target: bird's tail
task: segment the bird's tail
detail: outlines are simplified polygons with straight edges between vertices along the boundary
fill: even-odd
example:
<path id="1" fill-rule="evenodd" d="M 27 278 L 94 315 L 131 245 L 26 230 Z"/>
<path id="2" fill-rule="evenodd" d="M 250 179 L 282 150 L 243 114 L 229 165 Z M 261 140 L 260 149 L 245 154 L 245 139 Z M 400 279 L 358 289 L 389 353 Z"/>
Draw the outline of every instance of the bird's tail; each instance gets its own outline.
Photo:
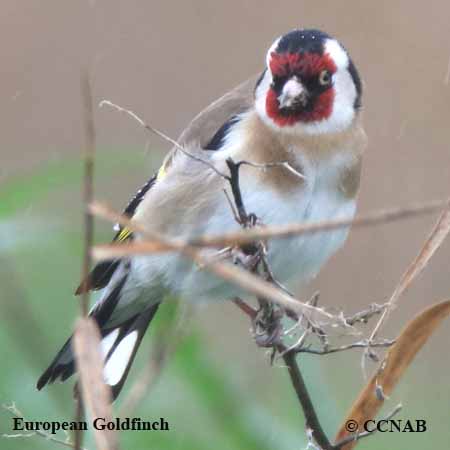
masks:
<path id="1" fill-rule="evenodd" d="M 102 340 L 102 350 L 104 357 L 104 381 L 112 387 L 113 400 L 118 396 L 125 381 L 143 336 L 157 311 L 159 303 L 153 304 L 143 311 L 113 326 L 108 326 L 108 320 L 117 304 L 126 278 L 126 274 L 116 286 L 101 303 L 98 308 L 94 308 L 90 315 L 95 319 L 100 329 Z M 58 380 L 63 382 L 75 373 L 75 362 L 72 347 L 72 337 L 70 337 L 63 346 L 49 366 L 37 381 L 37 390 L 41 389 L 46 385 Z"/>

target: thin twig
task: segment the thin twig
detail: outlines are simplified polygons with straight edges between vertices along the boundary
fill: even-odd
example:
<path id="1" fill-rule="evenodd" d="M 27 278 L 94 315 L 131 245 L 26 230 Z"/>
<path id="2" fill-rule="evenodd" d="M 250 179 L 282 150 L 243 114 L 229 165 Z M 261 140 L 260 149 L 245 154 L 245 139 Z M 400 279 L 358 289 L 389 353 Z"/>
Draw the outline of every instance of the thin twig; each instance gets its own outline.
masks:
<path id="1" fill-rule="evenodd" d="M 292 384 L 296 393 L 304 414 L 307 427 L 310 428 L 314 439 L 318 444 L 322 450 L 333 450 L 333 447 L 322 428 L 303 378 L 297 363 L 296 360 L 296 352 L 288 351 L 284 345 L 278 345 L 278 351 L 283 355 L 283 359 L 288 369 Z"/>
<path id="2" fill-rule="evenodd" d="M 83 103 L 83 115 L 85 135 L 84 172 L 83 192 L 84 212 L 84 252 L 82 270 L 82 279 L 87 281 L 91 264 L 91 251 L 94 230 L 93 217 L 89 207 L 93 199 L 93 183 L 94 169 L 95 147 L 95 129 L 93 115 L 91 86 L 90 85 L 88 73 L 83 71 L 81 79 L 81 91 Z M 89 303 L 89 289 L 85 285 L 82 292 L 81 301 L 82 313 L 85 317 L 88 313 Z"/>
<path id="3" fill-rule="evenodd" d="M 122 107 L 108 100 L 103 100 L 99 103 L 99 107 L 102 107 L 106 105 L 111 107 L 115 109 L 128 115 L 138 122 L 143 128 L 156 135 L 173 145 L 177 149 L 190 158 L 209 167 L 212 170 L 218 175 L 224 179 L 228 179 L 228 176 L 219 170 L 210 162 L 188 151 L 181 145 L 176 141 L 161 131 L 149 125 L 145 122 L 135 113 L 131 110 Z"/>
<path id="4" fill-rule="evenodd" d="M 245 302 L 240 298 L 236 297 L 232 300 L 236 306 L 251 319 L 255 318 L 257 314 L 257 310 L 255 309 L 250 305 Z"/>
<path id="5" fill-rule="evenodd" d="M 365 340 L 349 344 L 336 347 L 332 347 L 321 349 L 313 349 L 306 347 L 299 346 L 298 348 L 292 348 L 291 350 L 297 353 L 307 353 L 319 355 L 325 355 L 357 348 L 378 347 L 386 348 L 389 347 L 395 343 L 395 340 L 384 339 L 386 340 L 371 343 L 367 340 Z"/>
<path id="6" fill-rule="evenodd" d="M 281 322 L 281 316 L 274 313 L 266 299 L 267 297 L 263 294 L 257 297 L 260 307 L 260 311 L 256 312 L 239 299 L 235 299 L 235 303 L 248 315 L 251 317 L 255 330 L 257 326 L 259 312 L 265 310 L 266 314 L 263 314 L 263 318 L 259 321 L 267 335 L 267 339 L 255 336 L 255 341 L 260 345 L 273 347 L 273 356 L 276 350 L 281 354 L 288 368 L 290 377 L 305 416 L 307 426 L 310 430 L 310 435 L 320 446 L 324 450 L 332 450 L 332 446 L 322 428 L 316 413 L 296 360 L 296 353 L 288 350 L 284 344 L 279 341 Z M 227 162 L 231 174 L 230 183 L 236 208 L 239 213 L 239 222 L 242 227 L 251 226 L 257 222 L 256 215 L 250 223 L 248 223 L 249 216 L 246 211 L 241 194 L 239 184 L 239 164 L 235 164 L 230 158 Z M 263 264 L 263 271 L 262 275 L 270 286 L 275 279 L 268 262 L 266 258 L 266 250 L 263 243 L 259 243 L 263 251 L 259 252 L 259 259 Z"/>
<path id="7" fill-rule="evenodd" d="M 228 178 L 232 192 L 234 200 L 235 209 L 237 210 L 239 222 L 242 226 L 246 227 L 249 218 L 246 211 L 242 198 L 239 181 L 239 172 L 240 164 L 233 161 L 232 158 L 227 158 L 226 163 L 230 171 L 230 175 Z"/>
<path id="8" fill-rule="evenodd" d="M 357 323 L 367 323 L 369 319 L 376 315 L 380 314 L 387 308 L 387 303 L 381 304 L 373 303 L 365 310 L 358 312 L 351 316 L 344 317 L 345 322 L 351 327 Z"/>
<path id="9" fill-rule="evenodd" d="M 89 209 L 89 206 L 93 199 L 93 185 L 95 150 L 95 129 L 92 104 L 93 100 L 88 71 L 82 71 L 81 76 L 81 94 L 83 106 L 83 116 L 85 135 L 84 170 L 83 195 L 84 211 L 84 253 L 82 265 L 82 277 L 84 285 L 82 290 L 81 301 L 81 312 L 82 316 L 88 316 L 89 300 L 89 289 L 87 285 L 92 258 L 91 251 L 94 229 L 93 216 Z M 84 418 L 83 400 L 81 394 L 77 394 L 75 401 L 76 407 L 75 416 L 78 423 Z M 78 428 L 74 433 L 75 449 L 78 450 L 82 448 L 83 432 Z"/>
<path id="10" fill-rule="evenodd" d="M 328 231 L 350 226 L 354 228 L 379 225 L 411 218 L 437 212 L 450 205 L 450 201 L 448 199 L 425 202 L 421 204 L 405 207 L 374 211 L 351 219 L 338 219 L 320 222 L 308 223 L 296 223 L 274 226 L 257 227 L 223 234 L 218 236 L 201 236 L 188 241 L 188 244 L 198 246 L 210 246 L 217 247 L 233 245 L 241 245 L 258 240 L 262 240 L 270 238 L 284 238 L 296 236 L 302 234 L 323 231 Z"/>
<path id="11" fill-rule="evenodd" d="M 273 238 L 285 238 L 308 233 L 333 230 L 339 228 L 350 226 L 354 228 L 368 226 L 373 226 L 433 213 L 450 204 L 448 200 L 430 202 L 421 205 L 377 211 L 360 216 L 350 220 L 344 219 L 310 223 L 297 223 L 275 226 L 256 227 L 215 236 L 207 235 L 184 241 L 175 238 L 171 240 L 181 246 L 208 247 L 219 247 L 243 245 L 259 240 Z M 116 243 L 112 246 L 108 245 L 95 246 L 96 258 L 101 259 L 136 254 L 156 252 L 165 252 L 171 250 L 160 243 L 139 242 L 141 243 Z"/>
<path id="12" fill-rule="evenodd" d="M 300 172 L 290 165 L 287 161 L 268 163 L 256 163 L 243 160 L 239 162 L 239 164 L 246 165 L 256 168 L 264 170 L 266 170 L 270 168 L 275 168 L 279 167 L 287 169 L 290 172 L 302 180 L 305 180 L 305 176 Z"/>

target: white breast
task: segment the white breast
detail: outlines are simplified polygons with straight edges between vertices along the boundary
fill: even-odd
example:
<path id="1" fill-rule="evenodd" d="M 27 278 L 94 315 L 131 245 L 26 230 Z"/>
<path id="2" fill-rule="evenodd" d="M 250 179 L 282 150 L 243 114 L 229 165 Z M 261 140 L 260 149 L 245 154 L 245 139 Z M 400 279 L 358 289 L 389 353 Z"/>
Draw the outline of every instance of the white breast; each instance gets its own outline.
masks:
<path id="1" fill-rule="evenodd" d="M 265 224 L 277 224 L 318 222 L 341 218 L 353 218 L 356 208 L 355 199 L 349 199 L 337 190 L 338 179 L 344 167 L 348 162 L 342 153 L 329 159 L 312 162 L 302 158 L 300 162 L 305 176 L 305 184 L 299 183 L 299 188 L 288 195 L 283 194 L 282 198 L 272 192 L 261 192 L 255 195 L 254 208 L 258 210 L 257 214 Z M 270 261 L 274 271 L 281 281 L 286 282 L 292 281 L 297 284 L 306 282 L 316 275 L 332 254 L 336 252 L 344 242 L 348 233 L 348 229 L 339 229 L 331 231 L 301 235 L 291 238 L 270 240 L 269 245 L 269 253 Z"/>
<path id="2" fill-rule="evenodd" d="M 256 214 L 265 225 L 271 225 L 304 222 L 317 222 L 340 218 L 352 218 L 355 211 L 355 200 L 347 198 L 336 189 L 336 179 L 346 161 L 341 157 L 335 157 L 317 164 L 302 161 L 306 183 L 299 182 L 299 187 L 288 194 L 280 195 L 271 188 L 252 183 L 249 179 L 241 179 L 241 188 L 247 212 Z M 327 260 L 345 241 L 349 229 L 340 229 L 332 231 L 301 235 L 293 238 L 283 239 L 274 239 L 269 242 L 269 261 L 274 272 L 280 282 L 285 283 L 293 282 L 297 285 L 306 282 L 316 275 Z M 224 299 L 237 295 L 243 295 L 241 291 L 206 272 L 202 271 L 183 260 L 177 259 L 177 263 L 166 264 L 166 279 L 171 281 L 171 286 L 183 296 L 193 300 Z M 204 229 L 206 234 L 219 234 L 239 228 L 226 201 L 222 201 L 222 206 L 213 213 Z"/>

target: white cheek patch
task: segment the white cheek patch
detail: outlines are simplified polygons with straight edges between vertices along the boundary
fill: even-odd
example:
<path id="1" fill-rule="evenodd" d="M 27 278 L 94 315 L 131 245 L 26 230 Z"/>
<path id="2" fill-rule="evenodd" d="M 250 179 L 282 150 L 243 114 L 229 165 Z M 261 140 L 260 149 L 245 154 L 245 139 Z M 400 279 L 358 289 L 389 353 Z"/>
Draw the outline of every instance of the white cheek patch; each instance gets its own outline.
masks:
<path id="1" fill-rule="evenodd" d="M 355 116 L 355 110 L 354 106 L 357 96 L 357 92 L 352 78 L 348 70 L 350 60 L 346 51 L 334 38 L 326 39 L 324 53 L 328 53 L 335 63 L 337 68 L 336 72 L 333 76 L 333 88 L 335 92 L 335 97 L 333 103 L 333 109 L 331 115 L 326 119 L 314 122 L 306 123 L 300 122 L 290 126 L 279 126 L 267 115 L 266 106 L 266 99 L 272 80 L 269 64 L 271 54 L 276 48 L 280 39 L 279 39 L 272 45 L 267 54 L 267 68 L 266 73 L 255 92 L 255 108 L 260 118 L 271 128 L 279 132 L 292 135 L 299 134 L 318 135 L 316 134 L 337 133 L 343 131 L 351 124 Z"/>
<path id="2" fill-rule="evenodd" d="M 354 105 L 357 97 L 357 92 L 352 78 L 347 68 L 343 69 L 339 69 L 333 77 L 334 81 L 335 98 L 334 101 L 332 115 L 327 119 L 330 123 L 337 131 L 341 131 L 350 125 L 355 115 L 355 109 Z"/>
<path id="3" fill-rule="evenodd" d="M 104 378 L 106 383 L 113 386 L 119 383 L 125 372 L 137 341 L 138 335 L 138 331 L 136 330 L 129 334 L 122 340 L 114 351 L 104 367 Z"/>
<path id="4" fill-rule="evenodd" d="M 280 128 L 267 116 L 266 107 L 266 98 L 272 82 L 272 77 L 269 67 L 266 71 L 264 76 L 257 88 L 255 94 L 255 107 L 258 114 L 261 119 L 269 126 L 276 129 Z"/>
<path id="5" fill-rule="evenodd" d="M 332 59 L 335 63 L 338 69 L 345 70 L 348 68 L 349 62 L 349 58 L 346 51 L 343 48 L 335 39 L 328 39 L 325 43 L 324 50 L 324 54 L 328 53 Z"/>

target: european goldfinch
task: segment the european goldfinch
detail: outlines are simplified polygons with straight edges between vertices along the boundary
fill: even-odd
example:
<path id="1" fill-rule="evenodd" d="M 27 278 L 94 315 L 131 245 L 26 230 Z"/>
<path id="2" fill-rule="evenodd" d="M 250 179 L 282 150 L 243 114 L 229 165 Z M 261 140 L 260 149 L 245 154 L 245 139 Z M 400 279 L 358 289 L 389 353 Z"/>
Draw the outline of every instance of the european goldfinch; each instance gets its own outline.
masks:
<path id="1" fill-rule="evenodd" d="M 360 119 L 362 87 L 357 70 L 344 47 L 335 39 L 318 30 L 302 29 L 289 32 L 276 40 L 267 51 L 265 69 L 259 77 L 251 78 L 213 103 L 197 116 L 177 140 L 186 150 L 213 165 L 222 173 L 227 173 L 226 158 L 271 166 L 265 169 L 244 165 L 240 172 L 241 191 L 247 210 L 253 213 L 266 225 L 319 221 L 354 217 L 360 177 L 361 157 L 367 140 Z M 90 312 L 101 330 L 105 380 L 112 388 L 114 398 L 119 394 L 142 338 L 162 299 L 168 292 L 186 300 L 226 299 L 242 294 L 238 288 L 203 271 L 193 263 L 174 253 L 132 257 L 100 263 L 92 271 L 86 284 L 93 290 L 102 290 L 100 298 Z M 124 213 L 155 231 L 183 239 L 226 232 L 239 228 L 223 190 L 230 187 L 211 167 L 174 148 L 159 171 L 142 187 L 128 205 Z M 268 260 L 277 279 L 283 283 L 304 283 L 311 279 L 345 241 L 349 229 L 342 229 L 271 241 L 268 250 Z M 58 379 L 64 381 L 76 371 L 70 338 L 37 382 L 38 389 Z M 114 241 L 139 240 L 140 236 L 125 228 L 118 231 Z M 284 166 L 272 163 L 289 163 Z"/>

